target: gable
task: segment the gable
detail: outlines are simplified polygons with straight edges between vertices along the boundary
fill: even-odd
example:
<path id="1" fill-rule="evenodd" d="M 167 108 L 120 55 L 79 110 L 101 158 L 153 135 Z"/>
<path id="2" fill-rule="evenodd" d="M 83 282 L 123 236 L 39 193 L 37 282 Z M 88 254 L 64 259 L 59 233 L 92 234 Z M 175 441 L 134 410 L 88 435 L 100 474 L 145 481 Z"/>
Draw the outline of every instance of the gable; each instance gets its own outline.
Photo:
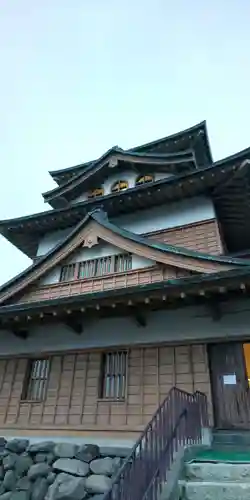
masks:
<path id="1" fill-rule="evenodd" d="M 102 240 L 121 249 L 125 252 L 134 254 L 139 257 L 146 258 L 161 264 L 189 271 L 204 273 L 213 273 L 221 271 L 227 271 L 237 265 L 245 266 L 249 265 L 249 262 L 241 259 L 232 259 L 225 257 L 215 257 L 161 243 L 155 242 L 120 228 L 109 222 L 106 214 L 99 210 L 87 215 L 87 216 L 65 239 L 50 252 L 40 259 L 32 266 L 15 278 L 1 287 L 0 292 L 0 302 L 1 304 L 26 288 L 42 277 L 61 263 L 81 247 L 90 248 L 98 244 L 99 240 Z"/>
<path id="2" fill-rule="evenodd" d="M 81 266 L 85 263 L 86 268 L 91 268 L 93 265 L 102 266 L 105 261 L 109 259 L 111 263 L 115 262 L 115 257 L 122 259 L 124 256 L 129 255 L 123 249 L 115 246 L 100 239 L 98 239 L 97 243 L 89 248 L 84 246 L 79 247 L 51 270 L 45 273 L 39 280 L 38 286 L 44 285 L 55 284 L 60 282 L 62 268 L 64 268 L 75 265 Z M 146 258 L 135 254 L 129 254 L 131 256 L 130 265 L 131 269 L 135 270 L 142 268 L 155 266 L 155 261 Z"/>

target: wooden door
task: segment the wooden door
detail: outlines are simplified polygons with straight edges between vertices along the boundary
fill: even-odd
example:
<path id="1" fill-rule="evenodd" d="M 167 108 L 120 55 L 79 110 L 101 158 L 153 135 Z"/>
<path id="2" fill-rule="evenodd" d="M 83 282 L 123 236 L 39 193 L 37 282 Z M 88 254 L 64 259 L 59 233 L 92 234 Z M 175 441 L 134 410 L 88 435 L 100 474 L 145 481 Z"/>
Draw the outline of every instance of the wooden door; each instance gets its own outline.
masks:
<path id="1" fill-rule="evenodd" d="M 211 376 L 215 421 L 216 427 L 225 429 L 236 428 L 250 428 L 250 394 L 248 384 L 243 347 L 243 343 L 224 343 L 222 344 L 216 344 L 209 346 L 209 353 Z"/>

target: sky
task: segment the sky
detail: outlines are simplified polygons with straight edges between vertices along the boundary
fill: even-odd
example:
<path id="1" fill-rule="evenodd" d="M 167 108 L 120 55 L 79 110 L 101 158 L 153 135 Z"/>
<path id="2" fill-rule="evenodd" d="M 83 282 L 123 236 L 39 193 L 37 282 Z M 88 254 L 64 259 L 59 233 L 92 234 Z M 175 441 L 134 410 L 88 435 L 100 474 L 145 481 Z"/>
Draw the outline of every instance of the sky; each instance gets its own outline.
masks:
<path id="1" fill-rule="evenodd" d="M 0 90 L 0 220 L 39 212 L 51 208 L 44 203 L 41 193 L 56 186 L 47 171 L 69 167 L 96 158 L 115 145 L 128 148 L 172 134 L 206 119 L 214 160 L 219 159 L 250 146 L 249 120 L 250 116 L 250 0 L 174 0 L 29 0 L 0 0 L 0 59 L 1 67 Z M 28 266 L 32 261 L 0 236 L 0 283 L 4 282 Z"/>

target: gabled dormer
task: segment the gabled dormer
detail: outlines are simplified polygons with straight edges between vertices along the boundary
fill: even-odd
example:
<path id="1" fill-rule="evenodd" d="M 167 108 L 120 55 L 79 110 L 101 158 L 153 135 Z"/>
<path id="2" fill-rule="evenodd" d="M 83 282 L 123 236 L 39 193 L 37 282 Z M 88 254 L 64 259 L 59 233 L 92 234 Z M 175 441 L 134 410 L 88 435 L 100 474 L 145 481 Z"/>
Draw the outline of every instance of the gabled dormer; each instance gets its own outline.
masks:
<path id="1" fill-rule="evenodd" d="M 67 181 L 58 187 L 43 194 L 44 200 L 50 204 L 53 208 L 59 208 L 70 205 L 73 202 L 85 201 L 97 197 L 101 198 L 110 195 L 119 193 L 128 189 L 135 189 L 147 183 L 157 181 L 161 179 L 185 174 L 193 171 L 197 169 L 197 163 L 194 151 L 190 150 L 167 154 L 130 152 L 124 151 L 116 146 L 108 151 L 97 160 L 88 166 L 84 171 L 77 174 Z"/>

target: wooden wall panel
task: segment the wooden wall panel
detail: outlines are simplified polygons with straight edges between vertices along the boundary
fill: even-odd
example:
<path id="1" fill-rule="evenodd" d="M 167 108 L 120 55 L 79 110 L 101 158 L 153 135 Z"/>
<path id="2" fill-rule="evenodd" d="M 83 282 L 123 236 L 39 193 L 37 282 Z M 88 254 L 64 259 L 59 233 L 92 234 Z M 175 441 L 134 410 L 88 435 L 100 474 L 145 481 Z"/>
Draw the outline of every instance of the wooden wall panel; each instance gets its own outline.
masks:
<path id="1" fill-rule="evenodd" d="M 51 356 L 51 365 L 45 401 L 40 402 L 21 401 L 21 397 L 27 364 L 27 359 L 16 359 L 0 360 L 0 427 L 27 429 L 69 429 L 112 430 L 137 431 L 142 429 L 173 386 L 191 392 L 198 390 L 205 392 L 208 397 L 211 412 L 211 400 L 210 381 L 206 349 L 206 345 L 184 345 L 182 346 L 160 346 L 136 348 L 131 349 L 128 354 L 127 388 L 125 401 L 121 402 L 100 400 L 98 392 L 99 388 L 102 352 L 97 351 L 73 353 Z"/>
<path id="2" fill-rule="evenodd" d="M 156 232 L 146 235 L 150 238 L 166 243 L 173 244 L 173 245 L 215 255 L 219 255 L 223 253 L 223 245 L 217 220 L 215 219 L 207 221 L 175 228 Z"/>

